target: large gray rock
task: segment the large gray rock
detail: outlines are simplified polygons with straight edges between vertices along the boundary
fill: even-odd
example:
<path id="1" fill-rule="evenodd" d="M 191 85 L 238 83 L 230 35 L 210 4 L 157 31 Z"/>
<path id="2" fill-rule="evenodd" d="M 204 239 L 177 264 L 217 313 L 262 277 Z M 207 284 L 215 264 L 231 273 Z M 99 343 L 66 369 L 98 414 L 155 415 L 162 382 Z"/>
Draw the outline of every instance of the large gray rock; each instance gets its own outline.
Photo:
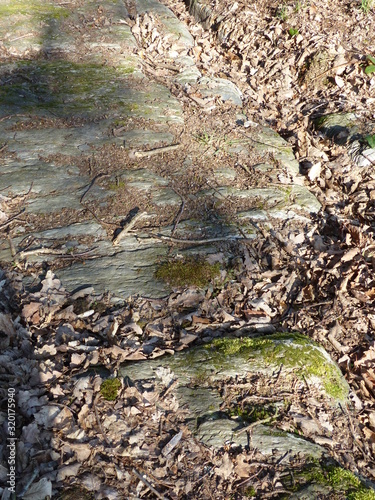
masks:
<path id="1" fill-rule="evenodd" d="M 171 356 L 134 364 L 124 364 L 120 371 L 121 375 L 128 377 L 133 381 L 142 380 L 155 380 L 157 371 L 161 368 L 171 370 L 180 383 L 175 393 L 180 405 L 188 411 L 187 423 L 205 444 L 219 448 L 228 442 L 236 445 L 247 446 L 247 434 L 237 432 L 242 428 L 237 422 L 224 415 L 220 411 L 222 401 L 217 389 L 212 387 L 213 382 L 231 377 L 238 377 L 261 372 L 271 377 L 273 373 L 282 367 L 287 377 L 292 374 L 314 386 L 326 396 L 326 401 L 334 404 L 347 401 L 349 387 L 339 369 L 322 347 L 299 333 L 292 334 L 276 334 L 263 337 L 249 338 L 222 338 L 204 346 L 193 348 Z M 321 456 L 323 449 L 287 433 L 282 433 L 263 426 L 253 426 L 253 444 L 265 454 L 271 456 L 275 449 L 280 456 L 289 450 L 316 458 Z"/>

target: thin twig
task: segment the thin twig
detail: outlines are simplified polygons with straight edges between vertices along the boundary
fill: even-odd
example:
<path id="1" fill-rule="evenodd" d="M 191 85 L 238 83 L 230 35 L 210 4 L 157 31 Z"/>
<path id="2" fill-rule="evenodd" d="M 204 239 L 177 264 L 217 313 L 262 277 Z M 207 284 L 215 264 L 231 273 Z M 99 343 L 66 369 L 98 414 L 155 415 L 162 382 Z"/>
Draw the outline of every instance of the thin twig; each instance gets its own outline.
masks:
<path id="1" fill-rule="evenodd" d="M 177 380 L 172 381 L 170 385 L 166 390 L 161 396 L 163 400 L 170 392 L 171 392 L 175 389 L 179 382 L 179 379 L 175 379 Z"/>
<path id="2" fill-rule="evenodd" d="M 118 225 L 119 224 L 106 222 L 98 218 L 96 214 L 86 205 L 81 205 L 85 208 L 83 209 L 87 211 L 96 219 L 99 224 L 108 226 L 113 227 L 118 227 Z"/>
<path id="3" fill-rule="evenodd" d="M 34 470 L 31 476 L 28 481 L 24 487 L 20 493 L 19 491 L 19 496 L 20 498 L 24 496 L 27 492 L 33 482 L 40 472 L 40 470 L 38 466 L 34 469 Z"/>
<path id="4" fill-rule="evenodd" d="M 166 497 L 165 497 L 158 492 L 138 471 L 134 468 L 133 467 L 132 471 L 153 493 L 160 499 L 165 500 L 167 500 Z"/>
<path id="5" fill-rule="evenodd" d="M 64 250 L 53 249 L 51 248 L 42 247 L 40 248 L 18 252 L 13 256 L 22 259 L 34 255 L 39 255 L 48 254 L 60 256 L 66 256 L 73 258 L 80 257 L 86 255 L 96 249 L 96 247 L 87 250 L 76 254 L 69 254 L 67 255 L 68 249 Z"/>
<path id="6" fill-rule="evenodd" d="M 32 32 L 21 36 L 19 36 L 10 40 L 10 43 L 14 43 L 13 42 L 18 40 L 21 39 L 31 36 L 33 36 L 33 33 Z"/>
<path id="7" fill-rule="evenodd" d="M 99 392 L 95 397 L 93 401 L 93 406 L 97 423 L 100 431 L 106 443 L 110 446 L 112 446 L 112 445 L 102 427 L 97 409 L 96 404 L 97 401 L 99 396 Z"/>
<path id="8" fill-rule="evenodd" d="M 153 149 L 146 151 L 131 151 L 129 152 L 129 156 L 137 158 L 142 158 L 152 156 L 157 154 L 161 154 L 167 152 L 173 151 L 181 147 L 181 144 L 173 144 L 175 145 L 164 146 L 166 147 L 154 148 Z"/>
<path id="9" fill-rule="evenodd" d="M 18 218 L 18 216 L 22 214 L 25 210 L 25 208 L 22 209 L 22 210 L 8 219 L 8 221 L 0 225 L 0 230 L 3 229 L 4 229 L 11 224 L 12 221 Z"/>
<path id="10" fill-rule="evenodd" d="M 136 223 L 137 222 L 142 218 L 144 218 L 147 214 L 147 212 L 138 212 L 129 223 L 125 225 L 117 236 L 113 239 L 112 244 L 115 246 L 119 244 L 120 242 Z"/>
<path id="11" fill-rule="evenodd" d="M 8 240 L 12 257 L 16 266 L 19 267 L 20 261 L 19 262 L 19 257 L 17 256 L 17 252 L 14 245 L 13 240 L 12 240 L 10 235 L 8 233 Z"/>
<path id="12" fill-rule="evenodd" d="M 367 455 L 363 449 L 358 439 L 356 438 L 353 424 L 352 419 L 349 412 L 345 406 L 340 403 L 339 402 L 339 406 L 348 419 L 349 423 L 349 425 L 353 440 L 364 457 L 366 458 Z"/>
<path id="13" fill-rule="evenodd" d="M 97 179 L 101 177 L 108 177 L 109 175 L 110 174 L 100 173 L 99 173 L 92 179 L 87 188 L 82 195 L 80 199 L 80 203 L 82 204 L 83 199 L 92 187 Z"/>
<path id="14" fill-rule="evenodd" d="M 65 255 L 67 251 L 68 250 L 63 250 L 65 251 L 55 249 L 42 247 L 43 248 L 39 248 L 25 251 L 21 251 L 17 253 L 20 259 L 24 259 L 27 257 L 34 255 L 50 254 L 55 255 Z"/>
<path id="15" fill-rule="evenodd" d="M 341 67 L 347 66 L 351 64 L 359 63 L 362 62 L 356 59 L 351 59 L 351 60 L 341 64 L 334 66 L 311 78 L 311 81 L 317 80 L 319 78 Z"/>
<path id="16" fill-rule="evenodd" d="M 185 201 L 183 197 L 181 195 L 182 203 L 180 209 L 175 222 L 173 228 L 171 232 L 171 233 L 172 238 L 177 228 L 177 226 L 181 218 L 185 205 Z"/>
<path id="17" fill-rule="evenodd" d="M 274 148 L 280 149 L 284 150 L 283 149 L 291 148 L 291 146 L 289 144 L 283 145 L 278 146 L 274 144 L 270 144 L 263 141 L 259 141 L 254 139 L 247 135 L 244 131 L 240 130 L 239 130 L 248 140 L 248 141 L 259 144 L 267 146 Z"/>
<path id="18" fill-rule="evenodd" d="M 161 240 L 168 241 L 179 244 L 187 244 L 202 245 L 215 242 L 230 241 L 230 240 L 241 241 L 253 241 L 250 239 L 237 236 L 225 236 L 213 238 L 204 239 L 200 240 L 182 239 L 177 238 L 169 236 L 165 236 L 157 233 L 150 233 L 150 238 L 156 238 Z"/>

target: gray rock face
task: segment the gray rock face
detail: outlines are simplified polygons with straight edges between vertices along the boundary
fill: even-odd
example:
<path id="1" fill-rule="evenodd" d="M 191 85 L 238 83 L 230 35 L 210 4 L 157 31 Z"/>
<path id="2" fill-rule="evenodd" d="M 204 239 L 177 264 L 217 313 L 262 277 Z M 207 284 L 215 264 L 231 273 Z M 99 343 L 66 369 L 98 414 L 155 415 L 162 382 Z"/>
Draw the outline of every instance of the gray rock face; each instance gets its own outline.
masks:
<path id="1" fill-rule="evenodd" d="M 181 407 L 188 411 L 187 423 L 201 441 L 216 448 L 229 444 L 244 447 L 249 445 L 247 433 L 240 433 L 241 427 L 237 421 L 231 419 L 221 411 L 222 400 L 217 389 L 211 387 L 214 381 L 243 376 L 261 371 L 271 376 L 281 365 L 303 379 L 307 380 L 332 399 L 333 404 L 338 401 L 344 402 L 348 394 L 348 386 L 338 367 L 334 364 L 324 349 L 300 334 L 276 334 L 265 337 L 226 339 L 221 339 L 202 347 L 197 347 L 171 356 L 134 364 L 124 364 L 119 372 L 133 381 L 155 381 L 157 369 L 170 369 L 179 382 L 175 395 Z M 321 458 L 324 449 L 301 438 L 263 425 L 254 425 L 252 431 L 252 445 L 266 455 L 280 457 L 292 450 L 290 457 L 300 454 L 314 458 Z"/>
<path id="2" fill-rule="evenodd" d="M 201 105 L 226 101 L 240 109 L 242 105 L 242 94 L 231 80 L 201 74 L 190 52 L 195 42 L 187 26 L 174 15 L 171 10 L 156 0 L 136 0 L 130 13 L 120 0 L 101 2 L 103 22 L 98 39 L 97 30 L 85 38 L 84 47 L 86 56 L 84 62 L 72 62 L 82 43 L 75 28 L 83 17 L 95 16 L 95 7 L 89 2 L 72 9 L 67 5 L 40 3 L 37 8 L 26 0 L 21 11 L 7 2 L 1 10 L 0 33 L 5 48 L 17 56 L 15 61 L 0 66 L 0 133 L 8 151 L 0 167 L 0 181 L 10 196 L 22 196 L 28 193 L 25 203 L 26 213 L 39 217 L 69 209 L 79 213 L 85 209 L 81 201 L 107 206 L 117 193 L 94 182 L 86 193 L 93 178 L 81 172 L 78 162 L 83 155 L 94 157 L 99 149 L 115 145 L 126 150 L 148 150 L 177 143 L 174 127 L 184 123 L 183 104 L 167 87 L 145 74 L 145 59 L 140 56 L 140 49 L 146 52 L 153 41 L 142 34 L 143 24 L 156 19 L 159 35 L 165 46 L 165 56 L 178 70 L 169 76 L 183 94 L 195 92 Z M 276 160 L 269 173 L 276 181 L 270 188 L 235 189 L 236 171 L 231 168 L 218 168 L 214 175 L 220 186 L 215 190 L 202 190 L 194 195 L 198 203 L 205 204 L 207 197 L 218 198 L 229 197 L 257 205 L 251 210 L 238 210 L 238 217 L 243 223 L 249 219 L 267 220 L 268 216 L 289 220 L 297 220 L 319 210 L 320 205 L 298 179 L 298 165 L 289 146 L 277 133 L 266 127 L 258 126 L 251 136 L 228 148 L 228 152 L 249 154 L 249 144 L 260 152 L 272 154 Z M 168 249 L 168 242 L 152 239 L 136 241 L 131 234 L 115 250 L 103 228 L 94 236 L 84 223 L 82 233 L 70 235 L 76 249 L 85 252 L 90 248 L 83 240 L 88 236 L 94 238 L 96 247 L 93 255 L 83 264 L 75 263 L 57 272 L 69 290 L 85 283 L 95 285 L 101 291 L 107 290 L 123 298 L 135 293 L 157 297 L 165 294 L 169 289 L 154 277 L 154 270 Z M 159 175 L 145 166 L 140 158 L 137 168 L 119 164 L 115 182 L 122 182 L 133 197 L 146 196 L 157 210 L 178 210 L 184 199 L 172 188 L 177 175 L 185 175 L 183 170 L 170 177 Z M 235 222 L 218 219 L 216 224 L 198 220 L 179 222 L 179 238 L 212 238 L 233 240 L 242 236 Z M 55 245 L 64 246 L 72 226 L 59 226 L 49 228 L 54 234 Z M 34 255 L 27 258 L 32 262 L 55 261 L 55 255 Z M 13 260 L 7 243 L 0 244 L 0 256 L 8 261 Z M 279 180 L 277 163 L 287 174 L 289 185 Z M 23 236 L 33 236 L 32 227 L 19 228 Z M 212 245 L 196 247 L 196 252 L 212 252 Z M 171 228 L 160 228 L 159 232 L 165 236 L 170 234 Z M 138 20 L 135 24 L 124 22 L 129 15 Z M 249 223 L 246 232 L 250 239 L 254 231 Z M 70 158 L 62 164 L 54 160 L 62 157 Z M 40 54 L 36 58 L 22 57 L 29 53 Z M 14 235 L 16 246 L 23 240 Z M 42 246 L 51 245 L 46 238 Z"/>
<path id="3" fill-rule="evenodd" d="M 156 270 L 156 262 L 166 255 L 167 247 L 153 242 L 147 245 L 139 245 L 134 238 L 129 238 L 121 243 L 121 251 L 114 252 L 112 244 L 108 244 L 105 250 L 102 245 L 100 249 L 106 251 L 106 255 L 90 260 L 86 260 L 84 264 L 75 264 L 68 268 L 61 270 L 58 274 L 68 291 L 72 291 L 83 284 L 93 286 L 97 292 L 110 291 L 115 297 L 122 298 L 132 295 L 139 295 L 156 298 L 167 295 L 169 290 L 164 283 L 155 279 L 153 274 Z"/>
<path id="4" fill-rule="evenodd" d="M 307 457 L 310 459 L 319 459 L 325 454 L 325 450 L 320 446 L 288 433 L 275 430 L 260 424 L 252 429 L 251 438 L 251 446 L 260 451 L 264 455 L 268 457 L 272 456 L 277 460 L 287 454 L 286 461 L 288 462 L 297 456 Z M 208 421 L 201 424 L 197 432 L 197 437 L 207 445 L 217 449 L 222 447 L 226 444 L 234 444 L 244 448 L 249 446 L 249 439 L 246 433 L 236 436 L 236 431 L 238 431 L 238 424 L 230 420 L 220 419 L 222 420 Z"/>
<path id="5" fill-rule="evenodd" d="M 74 28 L 83 16 L 95 15 L 94 6 L 88 3 L 71 10 L 69 5 L 40 4 L 36 10 L 31 2 L 25 1 L 21 11 L 8 3 L 4 4 L 0 21 L 0 35 L 6 48 L 18 57 L 15 62 L 3 64 L 0 68 L 0 132 L 8 153 L 0 167 L 0 179 L 10 196 L 28 195 L 25 201 L 26 213 L 38 216 L 68 210 L 83 211 L 82 201 L 105 205 L 117 195 L 114 191 L 93 183 L 87 192 L 93 177 L 81 173 L 78 164 L 82 155 L 95 155 L 100 148 L 113 145 L 129 149 L 151 149 L 177 142 L 172 125 L 183 124 L 183 104 L 165 86 L 144 75 L 144 61 L 139 55 L 139 48 L 145 51 L 152 41 L 142 34 L 142 22 L 157 18 L 160 35 L 166 43 L 166 55 L 179 69 L 170 77 L 184 92 L 197 91 L 203 104 L 213 98 L 229 102 L 238 107 L 242 106 L 242 93 L 231 80 L 201 74 L 190 53 L 194 40 L 188 28 L 165 6 L 156 0 L 137 0 L 129 14 L 123 1 L 104 1 L 101 5 L 104 22 L 100 29 L 100 41 L 93 31 L 85 41 L 86 58 L 84 62 L 71 62 L 82 41 Z M 268 188 L 237 189 L 233 185 L 236 179 L 236 169 L 219 167 L 215 175 L 221 186 L 214 191 L 204 190 L 195 194 L 195 198 L 204 204 L 207 197 L 231 197 L 260 205 L 249 211 L 238 211 L 239 219 L 276 217 L 291 220 L 319 210 L 319 203 L 298 180 L 298 165 L 288 144 L 271 129 L 258 126 L 251 137 L 227 149 L 247 153 L 250 143 L 262 152 L 272 154 L 293 182 L 284 186 L 273 165 L 275 185 Z M 58 273 L 70 290 L 87 282 L 125 298 L 136 292 L 146 295 L 159 296 L 166 292 L 166 286 L 153 278 L 153 271 L 167 250 L 167 242 L 150 240 L 137 243 L 130 234 L 115 251 L 102 227 L 95 237 L 97 253 L 84 264 L 74 264 Z M 134 196 L 145 195 L 157 209 L 179 208 L 183 198 L 172 189 L 174 179 L 161 176 L 143 166 L 141 159 L 137 168 L 124 166 L 116 173 L 116 181 L 122 181 Z M 179 237 L 238 238 L 240 234 L 236 225 L 218 220 L 217 224 L 189 220 L 179 224 Z M 56 241 L 64 245 L 71 226 L 51 227 Z M 82 242 L 87 235 L 83 233 L 72 235 L 77 249 L 87 251 L 88 245 Z M 57 257 L 45 255 L 29 257 L 32 262 L 52 261 Z M 7 244 L 2 243 L 0 253 L 7 261 L 12 259 Z M 139 26 L 122 22 L 129 16 L 138 16 Z M 68 157 L 70 161 L 62 165 L 53 160 L 57 157 Z M 23 236 L 33 236 L 32 228 L 22 228 Z M 21 57 L 31 52 L 42 56 L 34 59 Z M 160 228 L 160 233 L 168 236 L 170 229 Z M 249 225 L 247 232 L 250 238 L 254 231 Z M 15 245 L 22 241 L 15 236 Z"/>

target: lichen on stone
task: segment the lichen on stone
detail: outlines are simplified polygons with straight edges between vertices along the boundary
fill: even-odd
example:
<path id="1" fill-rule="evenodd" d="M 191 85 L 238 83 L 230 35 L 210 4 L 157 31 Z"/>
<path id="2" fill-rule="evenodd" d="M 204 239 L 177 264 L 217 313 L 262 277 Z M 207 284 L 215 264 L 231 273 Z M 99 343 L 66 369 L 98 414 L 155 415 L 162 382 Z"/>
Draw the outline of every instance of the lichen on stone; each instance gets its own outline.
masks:
<path id="1" fill-rule="evenodd" d="M 322 485 L 334 495 L 339 493 L 344 494 L 347 500 L 375 500 L 375 491 L 367 487 L 355 474 L 348 470 L 336 465 L 330 465 L 312 462 L 298 472 L 294 472 L 293 478 L 294 488 L 298 491 L 302 490 L 309 484 Z M 290 487 L 287 484 L 285 486 Z"/>

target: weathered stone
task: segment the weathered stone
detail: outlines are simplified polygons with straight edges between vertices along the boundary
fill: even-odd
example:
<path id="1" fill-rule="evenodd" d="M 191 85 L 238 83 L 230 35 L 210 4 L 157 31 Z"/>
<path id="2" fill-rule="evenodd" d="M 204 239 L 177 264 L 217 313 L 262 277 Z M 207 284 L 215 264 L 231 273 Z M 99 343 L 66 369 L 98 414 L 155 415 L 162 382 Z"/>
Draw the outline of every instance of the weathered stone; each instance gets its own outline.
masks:
<path id="1" fill-rule="evenodd" d="M 167 246 L 158 243 L 153 240 L 146 244 L 140 244 L 135 237 L 129 237 L 121 241 L 119 249 L 115 250 L 110 242 L 106 243 L 106 254 L 82 263 L 73 264 L 68 268 L 60 270 L 56 273 L 68 291 L 72 291 L 81 286 L 93 286 L 97 293 L 108 291 L 117 299 L 124 299 L 132 295 L 140 295 L 155 298 L 164 296 L 170 292 L 165 284 L 154 277 L 154 273 L 161 258 L 167 254 Z M 102 242 L 101 253 L 105 249 Z"/>
<path id="2" fill-rule="evenodd" d="M 69 238 L 92 237 L 98 240 L 106 237 L 106 232 L 101 225 L 94 221 L 87 221 L 89 222 L 78 223 L 63 227 L 59 227 L 39 232 L 34 233 L 36 238 L 40 238 L 44 240 L 49 240 L 47 239 L 56 240 L 61 239 L 69 237 Z"/>
<path id="3" fill-rule="evenodd" d="M 235 179 L 237 175 L 236 170 L 232 168 L 227 168 L 223 167 L 216 170 L 215 169 L 214 175 L 216 179 L 220 182 L 229 182 L 235 180 Z"/>
<path id="4" fill-rule="evenodd" d="M 181 47 L 188 48 L 192 47 L 194 44 L 194 39 L 185 25 L 178 20 L 171 10 L 156 0 L 136 0 L 136 8 L 138 15 L 147 12 L 151 12 L 158 17 L 164 26 L 164 29 L 167 34 L 171 36 L 174 41 L 179 43 Z"/>
<path id="5" fill-rule="evenodd" d="M 254 426 L 251 432 L 251 447 L 260 451 L 263 455 L 268 457 L 273 456 L 277 461 L 287 453 L 285 458 L 287 463 L 297 456 L 312 459 L 319 459 L 326 454 L 326 450 L 322 447 L 286 432 L 278 431 L 260 424 L 261 425 Z M 225 444 L 230 444 L 245 447 L 249 446 L 249 440 L 246 433 L 241 434 L 237 434 L 239 427 L 235 421 L 227 419 L 219 419 L 221 420 L 206 421 L 200 425 L 197 431 L 197 435 L 198 439 L 207 445 L 216 448 L 221 448 Z"/>
<path id="6" fill-rule="evenodd" d="M 291 145 L 286 141 L 276 132 L 268 127 L 262 127 L 258 126 L 255 130 L 252 131 L 252 144 L 255 149 L 259 151 L 272 153 L 276 161 L 279 161 L 282 167 L 286 168 L 289 174 L 294 177 L 299 174 L 299 165 L 294 156 Z"/>
<path id="7" fill-rule="evenodd" d="M 179 74 L 175 79 L 175 81 L 181 85 L 189 84 L 192 85 L 196 83 L 202 75 L 201 74 L 201 73 L 196 66 L 192 66 L 187 68 L 181 72 Z"/>
<path id="8" fill-rule="evenodd" d="M 168 132 L 157 132 L 152 130 L 142 129 L 133 129 L 122 132 L 116 133 L 116 138 L 113 142 L 124 145 L 126 148 L 145 147 L 150 147 L 148 148 L 156 147 L 160 144 L 172 144 L 174 140 L 174 136 Z M 126 123 L 126 118 L 123 122 Z"/>
<path id="9" fill-rule="evenodd" d="M 52 164 L 41 162 L 30 165 L 22 166 L 22 162 L 14 162 L 13 165 L 7 165 L 8 172 L 1 175 L 1 179 L 5 186 L 8 186 L 8 192 L 17 195 L 27 193 L 30 189 L 32 194 L 39 195 L 38 198 L 31 198 L 27 200 L 27 211 L 36 213 L 47 212 L 52 212 L 62 208 L 67 208 L 82 209 L 80 202 L 80 198 L 91 182 L 89 177 L 79 175 L 79 169 L 74 166 L 56 166 Z M 100 200 L 112 194 L 97 185 L 93 185 L 88 194 L 86 199 L 95 199 Z M 52 193 L 53 195 L 47 196 Z"/>
<path id="10" fill-rule="evenodd" d="M 151 193 L 151 200 L 157 205 L 175 205 L 181 203 L 181 199 L 174 190 L 168 187 L 168 181 L 162 177 L 155 174 L 145 169 L 135 170 L 123 171 L 116 174 L 117 179 L 123 181 L 128 188 L 132 188 L 141 191 L 145 191 Z"/>
<path id="11" fill-rule="evenodd" d="M 256 209 L 264 209 L 273 211 L 273 215 L 280 210 L 302 210 L 306 213 L 316 213 L 320 210 L 321 206 L 317 199 L 310 192 L 306 187 L 295 185 L 283 185 L 279 184 L 271 188 L 251 188 L 247 190 L 240 190 L 230 186 L 221 186 L 217 188 L 200 191 L 196 195 L 197 197 L 212 196 L 221 200 L 227 197 L 246 199 L 253 202 Z"/>
<path id="12" fill-rule="evenodd" d="M 240 428 L 238 422 L 232 420 L 220 411 L 221 403 L 218 389 L 210 387 L 214 381 L 261 372 L 270 376 L 282 366 L 285 377 L 289 377 L 291 373 L 319 389 L 327 398 L 327 402 L 346 402 L 348 394 L 348 385 L 337 366 L 322 347 L 299 333 L 292 334 L 275 334 L 263 337 L 249 338 L 227 338 L 219 339 L 207 345 L 190 349 L 174 355 L 134 364 L 124 364 L 121 369 L 121 375 L 132 380 L 155 380 L 155 371 L 158 367 L 169 368 L 180 382 L 175 394 L 181 407 L 189 411 L 187 423 L 200 439 L 208 445 L 219 448 L 228 443 L 244 446 L 248 445 L 246 434 L 237 433 Z M 318 459 L 323 453 L 323 448 L 305 441 L 292 435 L 259 425 L 252 430 L 252 445 L 266 455 L 272 455 L 276 451 L 278 457 L 293 449 L 291 456 L 300 453 Z"/>
<path id="13" fill-rule="evenodd" d="M 1 116 L 18 113 L 27 113 L 31 110 L 42 112 L 51 117 L 51 109 L 56 116 L 100 117 L 104 115 L 113 117 L 119 114 L 130 116 L 141 117 L 159 122 L 182 122 L 182 108 L 177 99 L 172 96 L 167 88 L 157 83 L 145 82 L 141 88 L 137 88 L 137 79 L 132 76 L 132 71 L 128 68 L 112 68 L 95 63 L 87 64 L 75 64 L 65 61 L 22 61 L 9 67 L 10 75 L 0 89 Z M 27 78 L 20 88 L 17 80 L 27 73 Z M 8 68 L 3 66 L 2 73 Z M 39 81 L 38 87 L 33 83 Z"/>
<path id="14" fill-rule="evenodd" d="M 224 79 L 220 78 L 214 78 L 202 77 L 198 82 L 201 93 L 205 96 L 219 96 L 224 101 L 230 101 L 234 104 L 238 106 L 242 106 L 242 93 L 234 83 L 229 80 Z"/>

